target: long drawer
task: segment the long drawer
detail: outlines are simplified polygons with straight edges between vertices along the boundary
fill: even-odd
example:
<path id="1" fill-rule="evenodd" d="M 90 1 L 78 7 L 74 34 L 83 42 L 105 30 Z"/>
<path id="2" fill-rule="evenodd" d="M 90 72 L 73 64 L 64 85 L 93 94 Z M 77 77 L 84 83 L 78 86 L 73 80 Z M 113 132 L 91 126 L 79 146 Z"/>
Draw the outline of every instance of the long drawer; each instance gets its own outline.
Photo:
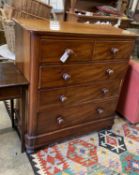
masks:
<path id="1" fill-rule="evenodd" d="M 86 39 L 78 40 L 71 40 L 65 39 L 67 40 L 54 39 L 56 40 L 48 39 L 41 39 L 41 44 L 40 48 L 41 60 L 40 60 L 41 62 L 50 63 L 61 63 L 60 58 L 63 56 L 67 57 L 67 63 L 74 62 L 87 62 L 92 60 L 92 55 L 94 43 L 93 41 L 85 40 Z"/>
<path id="2" fill-rule="evenodd" d="M 66 128 L 59 130 L 54 131 L 42 134 L 39 134 L 34 137 L 28 137 L 30 136 L 26 135 L 26 142 L 29 143 L 30 148 L 35 142 L 35 148 L 41 148 L 39 147 L 49 146 L 51 144 L 58 143 L 62 141 L 65 141 L 65 139 L 70 138 L 71 138 L 83 135 L 90 133 L 88 132 L 98 131 L 105 128 L 106 129 L 110 129 L 112 126 L 114 122 L 113 119 L 113 117 L 107 117 L 109 118 L 104 118 L 100 120 L 97 120 L 86 123 L 81 123 L 83 124 L 76 125 Z"/>
<path id="3" fill-rule="evenodd" d="M 134 43 L 133 41 L 107 41 L 101 40 L 103 41 L 98 41 L 95 43 L 93 56 L 93 60 L 110 60 L 125 59 L 129 59 L 130 55 L 131 54 L 133 49 Z"/>
<path id="4" fill-rule="evenodd" d="M 103 99 L 115 96 L 118 96 L 120 88 L 120 85 L 121 81 L 113 81 L 109 83 L 97 83 L 89 85 L 76 86 L 59 88 L 51 90 L 52 89 L 48 90 L 47 89 L 38 91 L 38 103 L 39 109 L 43 109 L 43 108 L 52 106 L 56 106 L 71 105 L 69 106 L 77 105 L 82 103 L 86 103 L 97 99 Z"/>
<path id="5" fill-rule="evenodd" d="M 116 108 L 117 102 L 117 98 L 114 98 L 114 99 L 101 102 L 95 102 L 81 105 L 77 106 L 69 107 L 49 108 L 42 112 L 37 114 L 37 133 L 40 134 L 57 130 L 82 123 L 88 122 L 108 117 L 114 114 Z"/>
<path id="6" fill-rule="evenodd" d="M 118 81 L 116 80 L 122 79 L 126 71 L 128 65 L 126 64 L 128 63 L 121 62 L 123 63 L 119 63 L 101 64 L 89 64 L 79 65 L 75 64 L 73 65 L 53 66 L 42 66 L 40 67 L 39 78 L 39 84 L 38 88 L 43 88 L 58 87 L 62 86 L 80 84 L 87 83 L 91 83 L 95 81 L 106 80 L 106 81 L 111 80 Z"/>

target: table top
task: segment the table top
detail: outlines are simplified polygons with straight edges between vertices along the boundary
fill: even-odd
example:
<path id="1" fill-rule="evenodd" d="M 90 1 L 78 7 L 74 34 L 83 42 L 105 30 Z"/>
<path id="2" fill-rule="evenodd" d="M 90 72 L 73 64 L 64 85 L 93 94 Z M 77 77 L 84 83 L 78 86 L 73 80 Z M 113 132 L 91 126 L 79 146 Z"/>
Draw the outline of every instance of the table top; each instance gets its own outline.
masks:
<path id="1" fill-rule="evenodd" d="M 19 70 L 14 63 L 0 63 L 0 88 L 5 87 L 11 87 L 15 86 L 28 85 L 28 82 L 23 75 Z"/>

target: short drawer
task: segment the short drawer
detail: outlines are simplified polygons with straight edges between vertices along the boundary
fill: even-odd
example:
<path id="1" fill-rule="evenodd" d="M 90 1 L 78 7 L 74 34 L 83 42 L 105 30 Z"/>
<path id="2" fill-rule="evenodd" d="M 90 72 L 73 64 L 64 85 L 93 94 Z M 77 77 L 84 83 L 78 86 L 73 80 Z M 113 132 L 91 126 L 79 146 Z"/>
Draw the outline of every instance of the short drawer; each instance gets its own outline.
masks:
<path id="1" fill-rule="evenodd" d="M 39 109 L 42 109 L 46 107 L 55 106 L 60 106 L 67 105 L 71 106 L 80 104 L 85 103 L 99 99 L 105 99 L 110 97 L 119 96 L 120 84 L 121 81 L 113 81 L 110 83 L 94 83 L 96 84 L 78 86 L 66 87 L 50 90 L 40 90 L 38 93 L 38 97 Z"/>
<path id="2" fill-rule="evenodd" d="M 133 49 L 134 43 L 135 42 L 127 41 L 97 41 L 95 44 L 94 48 L 93 59 L 94 60 L 108 60 L 125 59 L 129 59 Z"/>
<path id="3" fill-rule="evenodd" d="M 38 114 L 37 119 L 37 133 L 40 134 L 57 130 L 68 127 L 80 124 L 87 122 L 93 121 L 94 120 L 98 120 L 104 118 L 109 117 L 114 114 L 116 107 L 117 103 L 117 99 L 113 99 L 113 100 L 106 101 L 94 103 L 90 103 L 82 105 L 66 108 L 67 107 L 53 108 L 49 108 L 44 111 L 43 112 Z"/>
<path id="4" fill-rule="evenodd" d="M 105 81 L 112 80 L 117 81 L 118 78 L 118 80 L 122 78 L 123 78 L 124 75 L 128 66 L 127 63 L 113 63 L 109 64 L 94 64 L 74 65 L 63 65 L 62 67 L 60 66 L 42 66 L 40 67 L 39 80 L 39 88 L 43 88 L 58 87 L 62 86 L 80 84 L 87 83 L 91 83 L 94 81 L 107 80 Z"/>
<path id="5" fill-rule="evenodd" d="M 65 58 L 67 55 L 67 61 L 64 63 L 77 62 L 87 62 L 92 60 L 92 55 L 93 47 L 94 43 L 92 41 L 84 40 L 49 40 L 41 39 L 41 52 L 40 50 L 41 58 L 41 62 L 48 63 L 62 63 L 60 60 L 61 57 L 65 55 Z"/>

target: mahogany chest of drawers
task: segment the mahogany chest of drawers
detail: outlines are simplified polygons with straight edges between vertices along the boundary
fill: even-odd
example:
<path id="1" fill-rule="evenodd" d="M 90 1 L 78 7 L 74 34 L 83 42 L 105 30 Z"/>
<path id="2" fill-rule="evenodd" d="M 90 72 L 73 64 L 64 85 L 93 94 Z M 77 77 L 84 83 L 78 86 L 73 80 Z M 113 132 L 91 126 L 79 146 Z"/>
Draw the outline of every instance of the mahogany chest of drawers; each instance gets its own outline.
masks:
<path id="1" fill-rule="evenodd" d="M 27 93 L 28 95 L 26 107 L 26 114 L 25 121 L 26 125 L 25 144 L 27 151 L 32 151 L 43 146 L 57 142 L 58 142 L 69 137 L 77 136 L 92 131 L 111 127 L 114 121 L 114 116 L 121 86 L 127 69 L 129 59 L 134 45 L 135 35 L 129 32 L 114 28 L 110 26 L 87 25 L 76 23 L 60 23 L 60 28 L 58 31 L 50 29 L 49 21 L 30 20 L 22 19 L 16 20 L 16 64 L 30 83 Z"/>

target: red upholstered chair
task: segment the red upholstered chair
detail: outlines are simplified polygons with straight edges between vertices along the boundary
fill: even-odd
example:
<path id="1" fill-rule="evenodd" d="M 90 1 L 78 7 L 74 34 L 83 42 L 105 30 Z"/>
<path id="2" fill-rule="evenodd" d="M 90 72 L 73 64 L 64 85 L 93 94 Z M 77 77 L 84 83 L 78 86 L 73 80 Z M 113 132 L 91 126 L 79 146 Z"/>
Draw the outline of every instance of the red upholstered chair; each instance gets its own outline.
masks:
<path id="1" fill-rule="evenodd" d="M 139 61 L 131 60 L 130 59 L 129 66 L 122 89 L 117 108 L 117 111 L 122 115 L 130 122 L 134 124 L 139 122 Z"/>

